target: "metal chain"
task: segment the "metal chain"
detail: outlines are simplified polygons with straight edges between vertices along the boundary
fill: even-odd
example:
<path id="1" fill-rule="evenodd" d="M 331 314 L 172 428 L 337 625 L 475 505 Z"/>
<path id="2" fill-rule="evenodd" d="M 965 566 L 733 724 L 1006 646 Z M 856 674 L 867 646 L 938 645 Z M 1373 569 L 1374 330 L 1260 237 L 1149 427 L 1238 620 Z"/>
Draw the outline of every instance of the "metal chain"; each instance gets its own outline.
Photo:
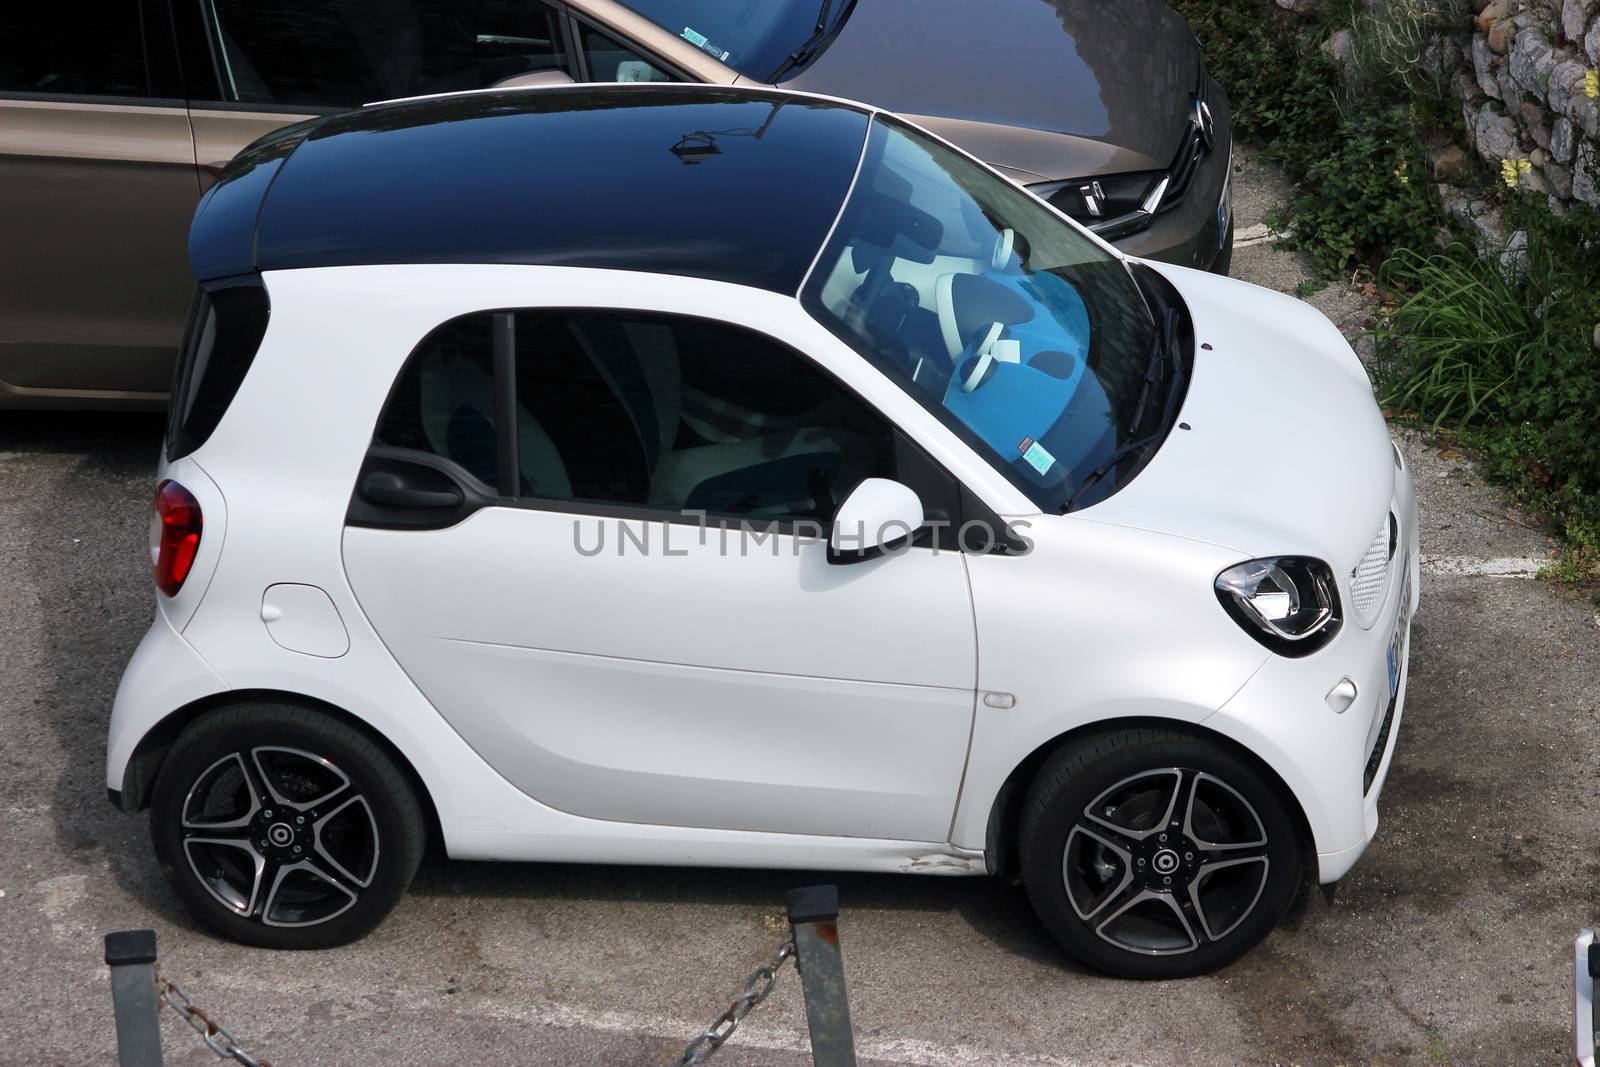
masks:
<path id="1" fill-rule="evenodd" d="M 707 1062 L 734 1033 L 743 1019 L 770 995 L 776 984 L 779 971 L 796 952 L 791 939 L 780 946 L 770 961 L 759 965 L 748 978 L 744 988 L 710 1024 L 690 1041 L 673 1067 L 689 1067 Z M 257 1059 L 240 1048 L 233 1034 L 194 1004 L 193 1000 L 180 985 L 158 974 L 156 979 L 159 998 L 174 1010 L 198 1033 L 216 1054 L 249 1067 L 272 1067 L 270 1061 Z"/>
<path id="2" fill-rule="evenodd" d="M 780 968 L 795 954 L 795 943 L 791 939 L 780 946 L 771 960 L 758 966 L 750 975 L 742 992 L 699 1034 L 690 1041 L 679 1059 L 674 1062 L 673 1067 L 689 1067 L 707 1062 L 733 1034 L 742 1020 L 773 991 Z"/>
<path id="3" fill-rule="evenodd" d="M 220 1057 L 233 1060 L 248 1067 L 271 1067 L 270 1061 L 256 1059 L 239 1047 L 233 1034 L 195 1005 L 192 999 L 181 986 L 158 973 L 156 978 L 157 990 L 162 1001 L 171 1007 L 192 1027 L 201 1035 L 207 1045 Z"/>

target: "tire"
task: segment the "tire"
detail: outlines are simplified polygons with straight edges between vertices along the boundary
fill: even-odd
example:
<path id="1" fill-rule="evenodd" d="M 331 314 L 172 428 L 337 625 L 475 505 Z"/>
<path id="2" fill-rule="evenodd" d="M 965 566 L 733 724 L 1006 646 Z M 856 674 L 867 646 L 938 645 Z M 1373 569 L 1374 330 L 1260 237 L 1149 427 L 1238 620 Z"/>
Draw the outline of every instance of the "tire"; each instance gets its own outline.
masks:
<path id="1" fill-rule="evenodd" d="M 1024 800 L 1019 821 L 1019 852 L 1025 888 L 1039 919 L 1068 953 L 1092 967 L 1126 979 L 1170 979 L 1206 973 L 1231 963 L 1261 941 L 1283 916 L 1301 886 L 1306 858 L 1292 803 L 1250 763 L 1213 742 L 1172 728 L 1130 728 L 1104 733 L 1058 751 L 1043 763 Z"/>
<path id="2" fill-rule="evenodd" d="M 165 873 L 193 915 L 221 935 L 244 944 L 277 949 L 334 948 L 365 936 L 392 910 L 410 883 L 423 853 L 423 816 L 407 777 L 387 754 L 359 731 L 307 707 L 252 703 L 206 713 L 183 730 L 164 761 L 154 785 L 150 815 L 152 842 Z"/>

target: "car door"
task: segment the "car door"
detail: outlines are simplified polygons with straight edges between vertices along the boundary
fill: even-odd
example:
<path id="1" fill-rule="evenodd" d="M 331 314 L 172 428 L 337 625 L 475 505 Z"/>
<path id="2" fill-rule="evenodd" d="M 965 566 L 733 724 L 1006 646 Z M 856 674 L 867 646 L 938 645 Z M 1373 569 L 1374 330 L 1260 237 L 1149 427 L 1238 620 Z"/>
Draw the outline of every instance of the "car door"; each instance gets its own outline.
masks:
<path id="1" fill-rule="evenodd" d="M 838 503 L 863 477 L 893 477 L 918 489 L 930 518 L 953 519 L 959 497 L 955 482 L 877 413 L 808 359 L 762 335 L 721 322 L 627 311 L 522 311 L 469 316 L 443 325 L 420 345 L 395 385 L 352 501 L 343 554 L 351 588 L 380 636 L 424 694 L 493 768 L 535 799 L 573 815 L 637 823 L 924 841 L 945 841 L 971 734 L 976 669 L 974 624 L 963 557 L 932 542 L 857 565 L 830 564 L 823 537 Z"/>
<path id="2" fill-rule="evenodd" d="M 580 76 L 563 8 L 540 0 L 277 0 L 269 5 L 250 0 L 173 0 L 190 86 L 190 104 L 198 161 L 213 177 L 238 150 L 271 130 L 305 118 L 387 99 L 484 88 L 516 76 L 547 71 Z"/>
<path id="3" fill-rule="evenodd" d="M 82 402 L 85 397 L 159 404 L 167 390 L 193 284 L 187 268 L 187 225 L 198 197 L 193 148 L 165 20 L 142 13 L 138 0 L 117 0 L 86 9 L 72 5 L 6 4 L 0 12 L 0 246 L 0 400 L 10 396 L 28 402 Z"/>

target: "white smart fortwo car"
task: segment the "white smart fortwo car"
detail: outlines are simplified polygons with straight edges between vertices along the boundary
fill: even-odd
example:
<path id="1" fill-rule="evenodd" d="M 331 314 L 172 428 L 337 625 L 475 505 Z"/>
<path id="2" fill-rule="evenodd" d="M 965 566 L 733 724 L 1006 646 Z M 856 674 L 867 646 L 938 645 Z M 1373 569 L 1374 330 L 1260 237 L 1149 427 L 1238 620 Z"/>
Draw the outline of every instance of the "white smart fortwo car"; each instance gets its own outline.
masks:
<path id="1" fill-rule="evenodd" d="M 1268 933 L 1303 884 L 1341 878 L 1370 842 L 1401 713 L 1418 564 L 1413 486 L 1355 355 L 1328 321 L 1296 300 L 1213 275 L 1129 259 L 949 143 L 863 105 L 782 92 L 665 85 L 487 91 L 380 105 L 283 130 L 244 153 L 199 207 L 190 245 L 201 288 L 179 374 L 151 525 L 156 619 L 123 677 L 109 728 L 108 782 L 115 805 L 149 811 L 156 853 L 187 905 L 224 935 L 261 946 L 326 947 L 362 936 L 398 902 L 431 834 L 456 858 L 1018 875 L 1044 924 L 1072 955 L 1113 974 L 1190 975 L 1231 961 Z"/>

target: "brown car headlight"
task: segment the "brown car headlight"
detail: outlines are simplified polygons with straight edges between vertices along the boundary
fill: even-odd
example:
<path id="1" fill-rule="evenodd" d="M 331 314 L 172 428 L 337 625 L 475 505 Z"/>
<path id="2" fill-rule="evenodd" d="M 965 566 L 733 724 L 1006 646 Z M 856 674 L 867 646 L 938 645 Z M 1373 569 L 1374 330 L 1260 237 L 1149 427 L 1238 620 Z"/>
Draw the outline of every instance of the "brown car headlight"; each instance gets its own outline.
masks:
<path id="1" fill-rule="evenodd" d="M 1342 623 L 1338 593 L 1333 572 L 1325 562 L 1310 557 L 1289 556 L 1251 560 L 1229 568 L 1217 576 L 1214 589 L 1223 607 L 1251 636 L 1274 652 L 1291 657 L 1304 656 L 1326 645 L 1336 635 Z"/>
<path id="2" fill-rule="evenodd" d="M 1030 190 L 1066 214 L 1103 237 L 1110 239 L 1145 228 L 1159 207 L 1166 180 L 1161 172 L 1136 172 L 1029 186 Z"/>

